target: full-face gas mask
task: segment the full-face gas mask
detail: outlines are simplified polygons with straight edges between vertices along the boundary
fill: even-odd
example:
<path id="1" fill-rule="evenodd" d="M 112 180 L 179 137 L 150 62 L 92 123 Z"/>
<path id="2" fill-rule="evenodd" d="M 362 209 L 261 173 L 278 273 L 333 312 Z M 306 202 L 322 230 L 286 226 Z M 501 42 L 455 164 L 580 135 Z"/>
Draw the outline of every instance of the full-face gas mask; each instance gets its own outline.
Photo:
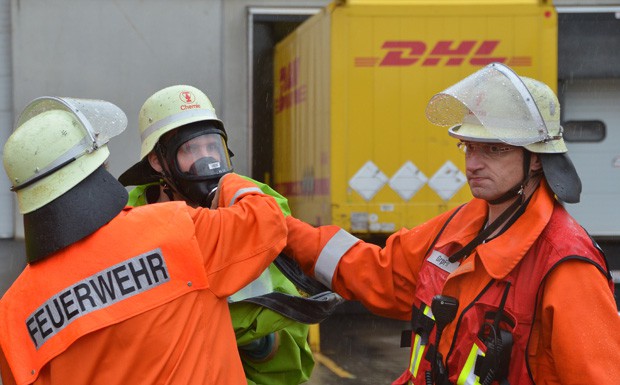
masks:
<path id="1" fill-rule="evenodd" d="M 216 191 L 220 178 L 224 175 L 233 171 L 231 160 L 232 153 L 228 150 L 226 133 L 213 121 L 202 121 L 189 124 L 181 127 L 163 137 L 155 147 L 157 157 L 163 168 L 164 180 L 178 193 L 191 202 L 203 207 L 210 207 Z"/>

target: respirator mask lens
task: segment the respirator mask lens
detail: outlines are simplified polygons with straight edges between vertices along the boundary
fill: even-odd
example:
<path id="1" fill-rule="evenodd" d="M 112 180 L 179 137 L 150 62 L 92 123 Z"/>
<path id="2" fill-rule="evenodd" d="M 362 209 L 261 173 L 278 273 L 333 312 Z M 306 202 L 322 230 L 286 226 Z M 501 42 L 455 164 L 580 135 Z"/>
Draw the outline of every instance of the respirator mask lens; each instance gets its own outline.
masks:
<path id="1" fill-rule="evenodd" d="M 203 180 L 206 178 L 221 176 L 233 170 L 224 139 L 221 135 L 214 133 L 208 133 L 190 139 L 180 145 L 177 150 L 176 157 L 176 164 L 179 174 L 184 178 L 191 180 Z"/>
<path id="2" fill-rule="evenodd" d="M 217 129 L 194 126 L 188 126 L 181 129 L 166 142 L 164 151 L 170 170 L 172 179 L 171 184 L 184 196 L 192 202 L 203 207 L 210 207 L 220 179 L 224 175 L 233 171 L 225 136 Z"/>

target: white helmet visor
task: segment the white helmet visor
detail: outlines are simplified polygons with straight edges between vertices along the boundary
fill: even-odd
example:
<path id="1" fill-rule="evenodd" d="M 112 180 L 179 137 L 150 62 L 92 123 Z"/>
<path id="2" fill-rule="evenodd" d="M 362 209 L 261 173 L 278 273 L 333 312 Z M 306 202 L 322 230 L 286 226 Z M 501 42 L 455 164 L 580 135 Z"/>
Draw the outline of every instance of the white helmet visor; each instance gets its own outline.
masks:
<path id="1" fill-rule="evenodd" d="M 101 100 L 83 99 L 60 97 L 42 97 L 35 100 L 29 105 L 24 110 L 18 119 L 17 126 L 19 126 L 31 118 L 45 111 L 52 110 L 64 110 L 75 115 L 86 130 L 88 136 L 92 142 L 93 150 L 107 143 L 113 137 L 123 132 L 127 125 L 127 118 L 124 112 L 117 106 L 109 102 Z"/>
<path id="2" fill-rule="evenodd" d="M 545 122 L 532 96 L 519 76 L 509 68 L 500 63 L 492 63 L 433 97 L 428 104 L 426 111 L 427 118 L 434 124 L 449 127 L 462 124 L 481 125 L 486 132 L 483 136 L 487 138 L 493 138 L 511 145 L 522 146 L 552 139 L 549 135 Z"/>

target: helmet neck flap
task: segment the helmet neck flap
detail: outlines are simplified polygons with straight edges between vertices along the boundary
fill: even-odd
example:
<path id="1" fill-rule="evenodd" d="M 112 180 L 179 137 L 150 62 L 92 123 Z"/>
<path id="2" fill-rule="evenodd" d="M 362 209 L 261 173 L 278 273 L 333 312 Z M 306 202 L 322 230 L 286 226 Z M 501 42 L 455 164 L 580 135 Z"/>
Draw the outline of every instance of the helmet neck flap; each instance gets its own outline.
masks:
<path id="1" fill-rule="evenodd" d="M 121 212 L 128 200 L 128 194 L 125 188 L 106 170 L 104 166 L 101 166 L 74 187 L 50 203 L 34 211 L 24 214 L 24 230 L 27 263 L 38 261 L 90 235 L 109 222 Z"/>

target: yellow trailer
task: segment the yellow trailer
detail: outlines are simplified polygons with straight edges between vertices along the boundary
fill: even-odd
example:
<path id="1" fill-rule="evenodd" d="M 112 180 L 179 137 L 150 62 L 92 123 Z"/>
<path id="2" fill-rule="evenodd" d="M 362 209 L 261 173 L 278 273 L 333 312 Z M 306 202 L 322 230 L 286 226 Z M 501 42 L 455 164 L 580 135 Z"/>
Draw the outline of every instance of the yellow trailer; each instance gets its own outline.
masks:
<path id="1" fill-rule="evenodd" d="M 424 110 L 431 96 L 491 62 L 503 62 L 520 74 L 536 78 L 554 87 L 557 81 L 557 14 L 550 1 L 534 0 L 350 0 L 334 2 L 299 26 L 295 31 L 276 46 L 274 66 L 274 186 L 288 198 L 295 216 L 315 225 L 336 224 L 360 236 L 391 233 L 402 227 L 412 227 L 471 198 L 466 182 L 463 157 L 456 147 L 456 141 L 447 135 L 446 129 L 431 125 L 425 118 Z"/>

